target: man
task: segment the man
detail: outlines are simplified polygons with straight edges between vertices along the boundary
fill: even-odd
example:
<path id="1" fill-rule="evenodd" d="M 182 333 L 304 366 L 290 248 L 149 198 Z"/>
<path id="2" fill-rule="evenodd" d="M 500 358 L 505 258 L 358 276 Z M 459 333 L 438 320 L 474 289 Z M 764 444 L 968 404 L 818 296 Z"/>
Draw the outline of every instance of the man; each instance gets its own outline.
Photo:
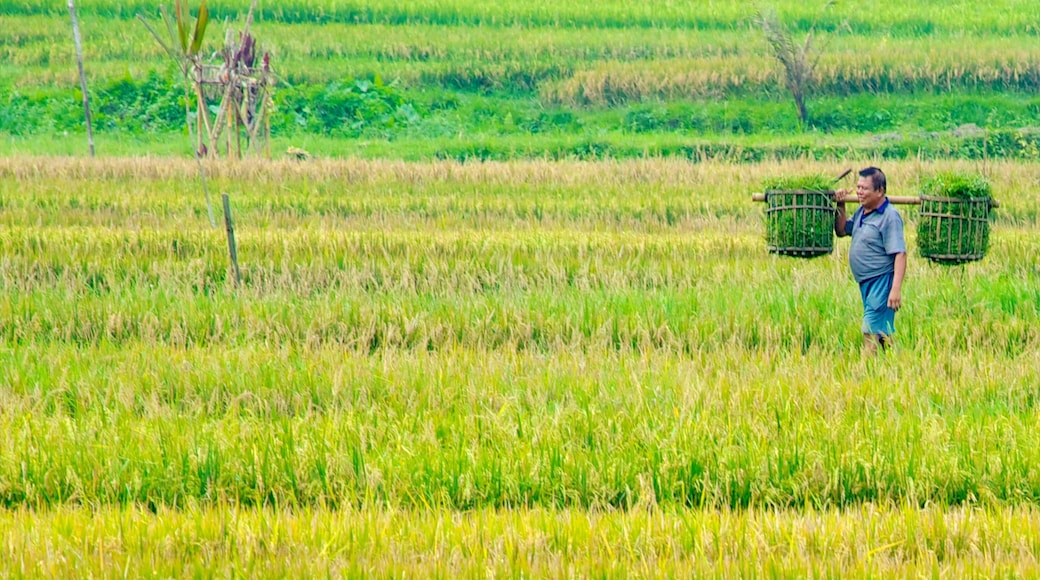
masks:
<path id="1" fill-rule="evenodd" d="M 849 220 L 846 216 L 845 201 L 849 192 L 843 189 L 835 193 L 837 208 L 834 227 L 837 237 L 853 236 L 848 258 L 852 273 L 859 286 L 864 308 L 862 329 L 865 353 L 875 355 L 879 346 L 884 349 L 890 346 L 895 329 L 894 324 L 895 313 L 902 306 L 902 288 L 906 267 L 906 249 L 902 217 L 886 198 L 887 186 L 885 174 L 877 167 L 869 167 L 859 172 L 856 193 L 860 206 Z"/>

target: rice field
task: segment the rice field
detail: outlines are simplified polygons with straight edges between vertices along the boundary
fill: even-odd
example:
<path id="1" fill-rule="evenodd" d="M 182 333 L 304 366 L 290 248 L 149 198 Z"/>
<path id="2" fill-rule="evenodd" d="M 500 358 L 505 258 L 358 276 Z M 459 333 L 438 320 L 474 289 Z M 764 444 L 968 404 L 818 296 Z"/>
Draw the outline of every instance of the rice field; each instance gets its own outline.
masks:
<path id="1" fill-rule="evenodd" d="M 793 514 L 771 511 L 716 512 L 643 510 L 623 512 L 477 510 L 463 513 L 438 510 L 361 512 L 303 509 L 280 512 L 234 508 L 144 511 L 73 509 L 43 514 L 21 511 L 0 514 L 0 551 L 9 576 L 123 575 L 198 576 L 421 576 L 425 577 L 534 576 L 674 577 L 679 576 L 897 576 L 901 577 L 1034 576 L 1037 572 L 1037 514 L 1034 508 L 980 509 L 935 507 L 882 509 L 868 506 L 845 511 Z"/>
<path id="2" fill-rule="evenodd" d="M 409 88 L 532 94 L 547 104 L 598 106 L 631 102 L 752 96 L 783 96 L 782 74 L 762 38 L 750 22 L 754 12 L 745 7 L 727 13 L 718 26 L 700 30 L 695 23 L 679 21 L 672 26 L 615 26 L 595 22 L 572 28 L 549 23 L 531 25 L 482 25 L 437 18 L 434 11 L 401 21 L 322 21 L 317 10 L 303 20 L 259 19 L 253 29 L 264 50 L 269 50 L 284 85 L 308 84 L 378 76 Z M 817 32 L 816 44 L 822 55 L 815 77 L 819 95 L 925 93 L 973 90 L 1031 91 L 1040 76 L 1040 51 L 1033 40 L 1036 30 L 1012 25 L 995 31 L 970 29 L 963 19 L 950 19 L 913 33 L 891 28 L 900 21 L 888 21 L 890 29 L 874 30 L 877 19 L 860 17 L 847 6 L 829 31 Z M 67 13 L 0 14 L 0 26 L 15 32 L 0 39 L 0 86 L 11 85 L 29 95 L 37 87 L 77 86 L 74 46 L 67 39 Z M 150 70 L 170 68 L 166 55 L 135 16 L 142 13 L 157 23 L 156 9 L 138 8 L 111 15 L 92 2 L 81 2 L 85 55 L 91 79 L 99 81 L 144 77 Z M 217 51 L 225 28 L 239 29 L 243 23 L 234 21 L 216 26 L 207 45 Z M 214 17 L 233 18 L 234 8 L 214 5 Z M 805 21 L 821 16 L 814 9 Z M 792 19 L 792 28 L 805 23 Z"/>
<path id="3" fill-rule="evenodd" d="M 252 30 L 278 76 L 270 156 L 279 157 L 291 146 L 318 156 L 425 161 L 435 160 L 600 159 L 671 157 L 736 161 L 815 158 L 948 159 L 1037 159 L 1040 61 L 1036 40 L 1040 8 L 1030 0 L 891 2 L 847 1 L 830 6 L 786 0 L 770 2 L 800 44 L 815 22 L 814 45 L 820 52 L 808 98 L 809 124 L 801 123 L 784 84 L 782 71 L 754 22 L 754 6 L 748 3 L 688 1 L 561 3 L 541 1 L 488 4 L 462 0 L 431 0 L 412 2 L 259 1 Z M 188 155 L 182 91 L 174 65 L 136 17 L 142 15 L 158 24 L 157 3 L 84 0 L 77 3 L 98 149 L 106 156 Z M 27 0 L 0 8 L 0 116 L 0 155 L 82 155 L 85 130 L 77 70 L 65 4 Z M 241 31 L 249 0 L 211 1 L 213 23 L 202 53 L 214 56 L 226 34 Z"/>
<path id="4" fill-rule="evenodd" d="M 921 181 L 937 172 L 982 170 L 998 199 L 986 260 L 949 269 L 914 256 L 915 208 L 903 205 L 911 254 L 895 350 L 876 360 L 860 355 L 859 297 L 846 265 L 847 241 L 837 240 L 834 254 L 806 262 L 767 254 L 762 205 L 749 200 L 766 180 L 783 174 L 840 173 L 843 167 L 806 161 L 735 164 L 665 160 L 478 163 L 336 160 L 206 163 L 211 195 L 230 194 L 243 284 L 233 285 L 222 223 L 212 228 L 193 162 L 168 158 L 0 158 L 0 566 L 3 575 L 132 574 L 495 575 L 1035 575 L 1040 453 L 1040 277 L 1036 165 L 1022 162 L 885 162 L 892 195 L 914 195 Z"/>

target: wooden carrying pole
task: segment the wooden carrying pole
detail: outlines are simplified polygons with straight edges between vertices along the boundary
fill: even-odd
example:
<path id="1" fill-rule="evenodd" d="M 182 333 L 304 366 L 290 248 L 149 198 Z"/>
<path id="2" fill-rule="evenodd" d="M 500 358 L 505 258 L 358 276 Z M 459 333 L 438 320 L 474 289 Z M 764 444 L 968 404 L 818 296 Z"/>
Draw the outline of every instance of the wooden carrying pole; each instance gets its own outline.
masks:
<path id="1" fill-rule="evenodd" d="M 888 196 L 889 202 L 894 204 L 911 205 L 920 205 L 922 200 L 918 197 L 900 196 Z M 762 193 L 757 193 L 752 195 L 752 202 L 766 202 L 766 194 Z M 995 200 L 991 200 L 990 206 L 994 208 L 999 208 L 999 203 Z M 854 196 L 846 199 L 846 202 L 851 203 L 858 203 Z M 831 197 L 833 197 L 833 193 L 823 192 Z"/>

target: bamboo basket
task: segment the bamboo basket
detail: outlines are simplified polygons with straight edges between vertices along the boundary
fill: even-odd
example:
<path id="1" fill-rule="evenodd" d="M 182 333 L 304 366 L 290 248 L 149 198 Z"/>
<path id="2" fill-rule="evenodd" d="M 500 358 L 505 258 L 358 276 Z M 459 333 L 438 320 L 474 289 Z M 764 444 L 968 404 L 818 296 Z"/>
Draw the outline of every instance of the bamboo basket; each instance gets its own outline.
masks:
<path id="1" fill-rule="evenodd" d="M 918 249 L 921 256 L 940 264 L 954 265 L 981 260 L 987 253 L 989 242 L 989 219 L 992 206 L 991 197 L 954 198 L 922 195 L 918 227 Z"/>
<path id="2" fill-rule="evenodd" d="M 814 258 L 832 253 L 834 244 L 833 237 L 834 212 L 833 191 L 785 190 L 767 190 L 764 195 L 767 206 L 765 215 L 768 252 L 780 255 L 803 258 Z"/>

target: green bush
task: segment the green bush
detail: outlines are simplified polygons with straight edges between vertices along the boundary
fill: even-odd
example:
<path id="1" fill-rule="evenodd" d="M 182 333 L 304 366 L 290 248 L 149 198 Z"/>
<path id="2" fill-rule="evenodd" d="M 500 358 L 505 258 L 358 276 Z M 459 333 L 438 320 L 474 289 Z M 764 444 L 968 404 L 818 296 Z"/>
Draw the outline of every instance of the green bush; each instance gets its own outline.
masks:
<path id="1" fill-rule="evenodd" d="M 832 194 L 833 179 L 822 175 L 795 176 L 766 180 L 765 187 L 767 205 L 766 216 L 766 234 L 769 251 L 781 255 L 806 258 L 815 257 L 831 253 L 833 249 L 834 208 Z"/>
<path id="2" fill-rule="evenodd" d="M 414 105 L 406 100 L 405 94 L 392 83 L 386 85 L 378 76 L 373 79 L 347 79 L 342 82 L 332 82 L 326 85 L 309 85 L 280 89 L 275 95 L 275 100 L 281 113 L 272 123 L 275 130 L 290 132 L 294 129 L 316 134 L 346 137 L 358 137 L 364 135 L 386 137 L 395 129 L 418 123 L 420 116 Z"/>
<path id="3" fill-rule="evenodd" d="M 922 187 L 922 202 L 917 242 L 918 250 L 922 256 L 940 264 L 953 265 L 982 259 L 988 249 L 989 239 L 989 220 L 992 200 L 990 184 L 982 175 L 945 173 L 927 180 Z"/>
<path id="4" fill-rule="evenodd" d="M 94 96 L 93 119 L 97 129 L 139 132 L 179 130 L 185 126 L 184 89 L 171 70 L 164 73 L 152 70 L 139 79 L 128 75 L 101 83 Z M 70 98 L 70 106 L 77 119 L 82 112 L 80 101 Z"/>

